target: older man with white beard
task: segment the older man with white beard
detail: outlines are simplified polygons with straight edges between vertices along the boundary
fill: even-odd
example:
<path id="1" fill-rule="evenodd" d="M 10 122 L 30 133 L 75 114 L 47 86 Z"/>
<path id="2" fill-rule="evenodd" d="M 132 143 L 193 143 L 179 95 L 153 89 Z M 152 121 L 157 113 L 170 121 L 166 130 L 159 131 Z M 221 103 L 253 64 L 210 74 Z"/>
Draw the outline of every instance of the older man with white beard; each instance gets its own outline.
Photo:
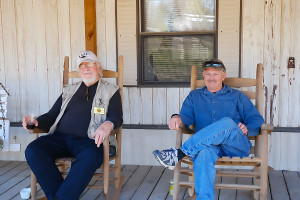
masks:
<path id="1" fill-rule="evenodd" d="M 83 51 L 78 56 L 76 61 L 78 68 L 78 72 L 82 80 L 73 84 L 69 84 L 64 88 L 62 93 L 53 106 L 48 112 L 35 119 L 29 116 L 25 116 L 23 120 L 23 127 L 27 130 L 27 124 L 33 124 L 39 128 L 48 132 L 47 135 L 40 137 L 29 144 L 26 149 L 25 154 L 28 164 L 37 178 L 41 187 L 45 193 L 48 200 L 57 199 L 61 199 L 65 200 L 78 199 L 91 179 L 94 173 L 101 165 L 103 161 L 103 142 L 114 128 L 120 127 L 123 121 L 122 116 L 122 111 L 121 98 L 118 86 L 104 81 L 101 77 L 101 65 L 96 55 L 90 51 Z M 75 157 L 76 161 L 72 163 L 72 166 L 68 175 L 64 180 L 55 164 L 55 160 L 60 157 L 68 157 L 70 156 Z"/>

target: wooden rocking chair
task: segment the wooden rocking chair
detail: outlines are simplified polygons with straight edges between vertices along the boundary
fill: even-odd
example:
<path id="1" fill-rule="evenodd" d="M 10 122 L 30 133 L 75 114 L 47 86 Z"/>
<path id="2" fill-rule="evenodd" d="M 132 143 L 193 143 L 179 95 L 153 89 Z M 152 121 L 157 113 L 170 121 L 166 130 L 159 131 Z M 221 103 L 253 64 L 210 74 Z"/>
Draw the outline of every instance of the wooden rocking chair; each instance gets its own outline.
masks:
<path id="1" fill-rule="evenodd" d="M 89 185 L 86 187 L 93 188 L 103 188 L 103 191 L 105 199 L 117 199 L 119 195 L 124 181 L 124 177 L 121 173 L 121 143 L 122 127 L 112 131 L 110 135 L 115 135 L 117 141 L 117 145 L 116 154 L 112 156 L 109 155 L 109 140 L 105 140 L 103 144 L 104 146 L 104 157 L 103 164 L 99 170 L 93 176 L 92 180 L 103 180 L 103 185 Z M 120 89 L 121 97 L 123 99 L 123 56 L 119 56 L 118 71 L 103 70 L 102 78 L 116 78 Z M 63 82 L 64 86 L 68 84 L 70 78 L 80 78 L 77 71 L 69 71 L 69 58 L 70 57 L 66 56 L 64 61 Z M 65 178 L 69 172 L 65 171 L 70 167 L 75 158 L 70 157 L 66 158 L 58 158 L 55 163 L 62 173 Z M 31 171 L 31 198 L 36 200 L 37 184 L 37 180 L 34 174 Z M 45 133 L 41 130 L 36 128 L 28 132 L 34 133 L 34 139 L 38 138 L 38 133 Z M 110 194 L 114 194 L 109 196 L 109 187 L 110 183 L 114 185 L 114 191 L 111 191 Z M 114 159 L 115 164 L 111 166 L 108 163 Z M 110 171 L 114 171 L 114 177 L 110 178 Z"/>
<path id="2" fill-rule="evenodd" d="M 255 146 L 252 148 L 250 157 L 232 157 L 234 158 L 226 157 L 218 158 L 216 165 L 243 166 L 253 166 L 255 170 L 243 171 L 228 171 L 216 170 L 216 176 L 233 177 L 250 177 L 254 180 L 252 185 L 232 184 L 227 184 L 223 183 L 214 185 L 216 189 L 233 189 L 250 190 L 254 192 L 254 199 L 267 200 L 268 174 L 268 135 L 273 130 L 273 126 L 268 124 L 263 124 L 261 127 L 261 131 L 259 135 L 255 137 L 249 137 L 249 139 L 255 141 Z M 195 191 L 193 165 L 190 157 L 186 156 L 176 165 L 174 172 L 174 192 L 173 199 L 177 200 L 179 196 L 179 192 L 180 186 L 189 187 L 189 196 L 194 196 L 189 199 L 196 199 Z M 226 78 L 223 82 L 231 87 L 238 88 L 256 87 L 256 92 L 246 91 L 242 92 L 247 95 L 249 99 L 254 100 L 257 109 L 262 115 L 262 64 L 258 64 L 257 67 L 256 79 L 244 78 Z M 197 80 L 197 70 L 196 66 L 192 66 L 191 77 L 191 90 L 204 86 L 204 80 Z M 191 134 L 185 130 L 181 129 L 177 131 L 176 140 L 176 148 L 180 148 L 182 145 L 182 134 L 185 133 Z M 189 176 L 189 181 L 180 181 L 180 176 L 181 174 Z M 180 163 L 185 163 L 189 167 L 182 168 Z"/>

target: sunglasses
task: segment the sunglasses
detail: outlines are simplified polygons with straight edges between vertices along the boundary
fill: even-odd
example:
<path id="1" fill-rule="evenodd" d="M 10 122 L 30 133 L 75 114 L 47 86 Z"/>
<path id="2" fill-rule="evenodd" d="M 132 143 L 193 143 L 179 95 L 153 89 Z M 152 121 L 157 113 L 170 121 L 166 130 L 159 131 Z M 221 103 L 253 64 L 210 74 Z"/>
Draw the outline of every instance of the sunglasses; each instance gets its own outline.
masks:
<path id="1" fill-rule="evenodd" d="M 219 62 L 206 62 L 208 63 L 204 63 L 204 67 L 208 67 L 212 66 L 217 67 L 224 67 L 224 64 Z"/>
<path id="2" fill-rule="evenodd" d="M 203 63 L 203 70 L 207 69 L 205 68 L 211 68 L 209 67 L 216 68 L 221 68 L 221 70 L 225 72 L 226 70 L 224 64 L 222 62 L 214 61 L 207 61 Z"/>

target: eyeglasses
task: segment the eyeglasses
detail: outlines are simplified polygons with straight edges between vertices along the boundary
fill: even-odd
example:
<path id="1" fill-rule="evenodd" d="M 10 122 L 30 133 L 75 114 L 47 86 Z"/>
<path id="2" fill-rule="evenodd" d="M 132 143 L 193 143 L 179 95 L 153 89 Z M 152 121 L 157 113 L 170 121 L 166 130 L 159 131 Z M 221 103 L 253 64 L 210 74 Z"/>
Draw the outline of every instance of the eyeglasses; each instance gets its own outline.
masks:
<path id="1" fill-rule="evenodd" d="M 83 69 L 87 67 L 91 68 L 95 66 L 95 62 L 89 62 L 86 64 L 81 64 L 79 65 L 79 69 Z"/>

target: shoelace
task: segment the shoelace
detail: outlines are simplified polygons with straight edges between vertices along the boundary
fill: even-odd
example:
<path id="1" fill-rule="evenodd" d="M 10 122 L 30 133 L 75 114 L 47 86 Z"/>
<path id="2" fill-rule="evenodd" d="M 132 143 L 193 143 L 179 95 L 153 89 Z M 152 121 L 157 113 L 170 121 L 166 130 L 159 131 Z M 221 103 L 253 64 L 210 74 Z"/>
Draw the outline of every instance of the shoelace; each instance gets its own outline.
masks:
<path id="1" fill-rule="evenodd" d="M 169 149 L 171 150 L 165 150 L 164 152 L 165 160 L 169 160 L 170 163 L 172 163 L 176 161 L 176 154 L 174 157 L 174 153 L 175 154 L 173 149 Z"/>

